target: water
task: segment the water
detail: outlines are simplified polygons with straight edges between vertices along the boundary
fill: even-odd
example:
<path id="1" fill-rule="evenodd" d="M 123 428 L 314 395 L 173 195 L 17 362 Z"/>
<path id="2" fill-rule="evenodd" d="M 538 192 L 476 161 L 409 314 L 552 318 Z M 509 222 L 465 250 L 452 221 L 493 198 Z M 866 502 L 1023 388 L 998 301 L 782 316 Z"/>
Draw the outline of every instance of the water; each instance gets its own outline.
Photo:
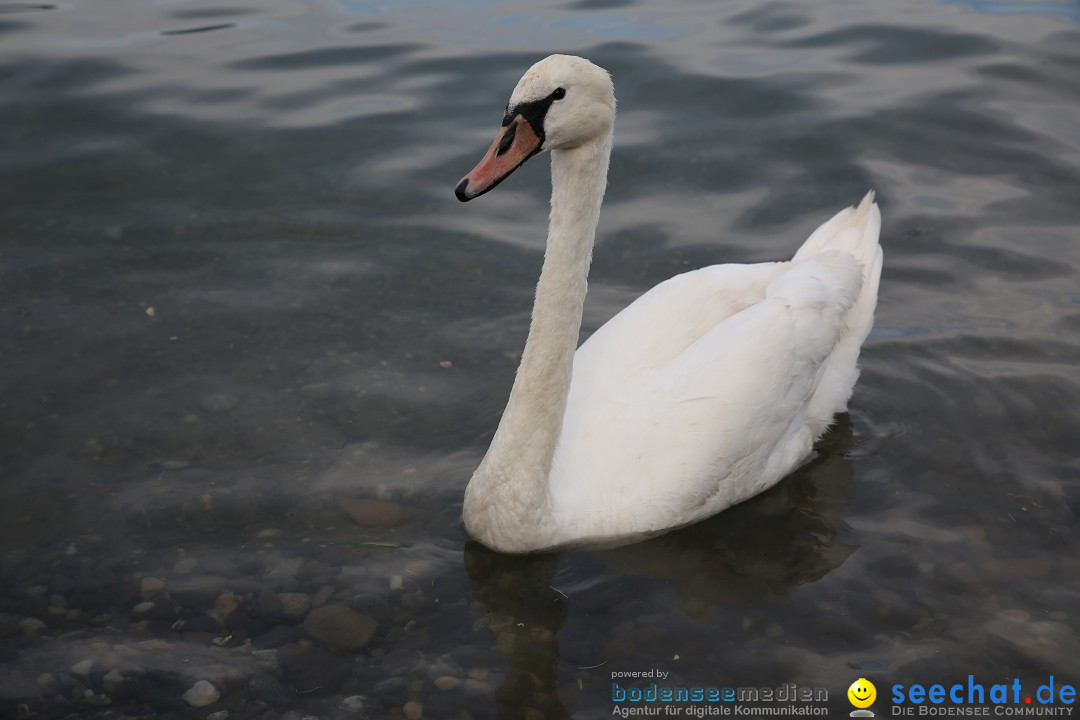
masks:
<path id="1" fill-rule="evenodd" d="M 538 8 L 532 3 L 233 2 L 0 4 L 0 429 L 0 574 L 0 702 L 12 716 L 191 717 L 401 717 L 446 717 L 610 717 L 612 673 L 662 669 L 673 686 L 826 687 L 834 716 L 851 711 L 844 691 L 860 675 L 878 685 L 877 714 L 888 714 L 892 685 L 965 682 L 1074 683 L 1080 680 L 1077 441 L 1080 343 L 1080 7 L 1074 2 L 635 2 L 587 0 Z M 851 411 L 820 444 L 818 459 L 770 492 L 702 524 L 636 546 L 525 559 L 499 557 L 467 541 L 459 522 L 462 491 L 496 427 L 524 340 L 545 230 L 546 161 L 532 162 L 488 197 L 460 206 L 451 190 L 489 144 L 510 90 L 527 65 L 555 50 L 585 55 L 613 72 L 620 104 L 611 181 L 602 216 L 583 333 L 588 334 L 647 287 L 690 266 L 787 257 L 813 227 L 872 187 L 880 193 L 886 257 L 876 328 L 867 343 Z M 299 626 L 312 604 L 347 607 L 364 618 L 312 638 Z M 221 698 L 197 711 L 180 696 L 205 678 Z"/>

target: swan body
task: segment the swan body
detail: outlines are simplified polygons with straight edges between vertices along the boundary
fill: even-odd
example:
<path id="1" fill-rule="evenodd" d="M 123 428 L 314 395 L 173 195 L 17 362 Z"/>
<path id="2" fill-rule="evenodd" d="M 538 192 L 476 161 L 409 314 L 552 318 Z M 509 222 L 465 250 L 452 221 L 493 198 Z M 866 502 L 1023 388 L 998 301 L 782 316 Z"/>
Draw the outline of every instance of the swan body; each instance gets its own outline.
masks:
<path id="1" fill-rule="evenodd" d="M 871 191 L 856 208 L 845 208 L 815 231 L 788 262 L 716 265 L 681 274 L 657 285 L 611 319 L 576 350 L 593 243 L 605 186 L 615 112 L 613 87 L 606 71 L 581 58 L 556 54 L 532 66 L 514 90 L 500 130 L 483 161 L 457 185 L 457 196 L 464 202 L 488 191 L 536 153 L 551 151 L 553 186 L 548 240 L 528 338 L 509 401 L 489 449 L 466 489 L 463 518 L 468 533 L 494 550 L 511 553 L 540 552 L 570 545 L 628 542 L 703 519 L 772 487 L 811 456 L 813 444 L 847 405 L 856 380 L 858 353 L 872 325 L 882 261 L 879 212 Z"/>

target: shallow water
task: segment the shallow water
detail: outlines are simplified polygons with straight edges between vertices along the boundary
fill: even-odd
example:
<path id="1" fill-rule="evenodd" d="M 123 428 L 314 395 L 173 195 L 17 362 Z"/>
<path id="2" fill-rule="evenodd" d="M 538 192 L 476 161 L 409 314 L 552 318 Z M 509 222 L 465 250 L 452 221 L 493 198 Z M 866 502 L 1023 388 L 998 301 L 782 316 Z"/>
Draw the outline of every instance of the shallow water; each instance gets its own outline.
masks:
<path id="1" fill-rule="evenodd" d="M 877 683 L 881 716 L 894 684 L 963 682 L 1080 683 L 1077 418 L 1080 405 L 1080 7 L 1074 2 L 637 2 L 586 0 L 539 9 L 531 3 L 233 2 L 0 4 L 0 459 L 0 578 L 0 703 L 13 716 L 300 717 L 401 717 L 506 717 L 610 717 L 612 673 L 662 669 L 672 686 L 827 687 L 832 715 L 850 712 L 844 691 L 860 675 Z M 535 160 L 483 200 L 460 206 L 451 190 L 487 146 L 513 84 L 528 65 L 554 50 L 582 54 L 613 71 L 620 105 L 611 180 L 599 230 L 584 335 L 653 284 L 690 266 L 783 258 L 822 220 L 875 187 L 884 215 L 885 264 L 876 327 L 866 345 L 851 411 L 821 443 L 817 460 L 764 495 L 699 525 L 633 546 L 528 559 L 499 557 L 467 541 L 459 522 L 463 487 L 495 430 L 522 346 L 545 234 L 547 163 Z M 309 637 L 311 604 L 351 608 L 350 625 Z M 181 697 L 199 679 L 211 680 L 221 699 L 197 710 Z M 391 504 L 356 508 L 340 501 L 377 498 Z"/>

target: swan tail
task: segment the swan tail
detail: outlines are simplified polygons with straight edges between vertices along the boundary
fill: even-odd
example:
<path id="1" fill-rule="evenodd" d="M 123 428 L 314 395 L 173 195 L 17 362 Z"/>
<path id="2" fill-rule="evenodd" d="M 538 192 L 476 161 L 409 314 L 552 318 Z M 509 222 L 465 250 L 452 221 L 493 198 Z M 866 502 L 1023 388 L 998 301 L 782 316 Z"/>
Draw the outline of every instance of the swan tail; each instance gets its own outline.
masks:
<path id="1" fill-rule="evenodd" d="M 857 207 L 849 207 L 840 211 L 811 234 L 794 256 L 793 261 L 797 263 L 806 260 L 814 255 L 831 250 L 846 252 L 854 256 L 869 270 L 873 265 L 878 244 L 881 221 L 880 211 L 875 201 L 875 191 L 869 191 Z"/>
<path id="2" fill-rule="evenodd" d="M 843 320 L 843 328 L 832 351 L 822 367 L 817 385 L 808 407 L 807 422 L 816 439 L 827 429 L 836 413 L 845 411 L 859 374 L 857 363 L 861 347 L 872 327 L 884 254 L 879 243 L 881 216 L 872 190 L 863 199 L 857 208 L 846 207 L 812 234 L 795 255 L 794 262 L 798 264 L 818 259 L 834 250 L 856 258 L 862 266 L 861 286 L 853 302 L 847 307 Z"/>
<path id="3" fill-rule="evenodd" d="M 845 321 L 849 334 L 860 345 L 869 332 L 872 325 L 883 256 L 879 241 L 881 218 L 874 191 L 869 191 L 858 206 L 845 208 L 813 232 L 796 253 L 793 259 L 794 266 L 813 260 L 817 260 L 823 255 L 836 252 L 853 256 L 862 266 L 861 287 L 853 303 L 844 308 L 848 311 Z"/>
<path id="4" fill-rule="evenodd" d="M 864 266 L 851 253 L 829 250 L 816 254 L 801 262 L 792 264 L 789 270 L 769 283 L 766 289 L 766 298 L 783 298 L 794 310 L 813 312 L 819 326 L 824 321 L 827 326 L 834 325 L 838 328 L 842 326 L 845 318 L 860 296 L 864 279 Z M 835 337 L 829 342 L 830 348 Z"/>

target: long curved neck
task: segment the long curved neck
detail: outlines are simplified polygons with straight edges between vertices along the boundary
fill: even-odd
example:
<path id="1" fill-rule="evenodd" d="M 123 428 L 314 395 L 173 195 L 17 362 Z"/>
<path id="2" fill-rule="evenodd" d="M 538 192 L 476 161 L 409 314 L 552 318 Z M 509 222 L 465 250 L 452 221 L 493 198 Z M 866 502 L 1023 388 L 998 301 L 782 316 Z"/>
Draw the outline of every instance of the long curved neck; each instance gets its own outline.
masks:
<path id="1" fill-rule="evenodd" d="M 513 550 L 507 543 L 532 542 L 533 533 L 544 532 L 550 509 L 548 477 L 563 425 L 587 286 L 587 280 L 598 219 L 605 188 L 611 145 L 610 136 L 571 149 L 551 151 L 552 194 L 548 238 L 542 272 L 537 287 L 529 335 L 506 409 L 487 455 L 474 475 L 466 493 L 465 522 L 470 532 L 495 548 Z M 484 537 L 494 531 L 499 537 Z"/>
<path id="2" fill-rule="evenodd" d="M 605 142 L 552 153 L 552 195 L 548 237 L 543 267 L 537 287 L 529 335 L 511 394 L 500 427 L 507 426 L 518 437 L 514 447 L 508 448 L 523 466 L 534 468 L 546 482 L 561 429 L 573 372 L 573 360 L 578 341 L 596 228 L 605 187 L 610 145 Z"/>

